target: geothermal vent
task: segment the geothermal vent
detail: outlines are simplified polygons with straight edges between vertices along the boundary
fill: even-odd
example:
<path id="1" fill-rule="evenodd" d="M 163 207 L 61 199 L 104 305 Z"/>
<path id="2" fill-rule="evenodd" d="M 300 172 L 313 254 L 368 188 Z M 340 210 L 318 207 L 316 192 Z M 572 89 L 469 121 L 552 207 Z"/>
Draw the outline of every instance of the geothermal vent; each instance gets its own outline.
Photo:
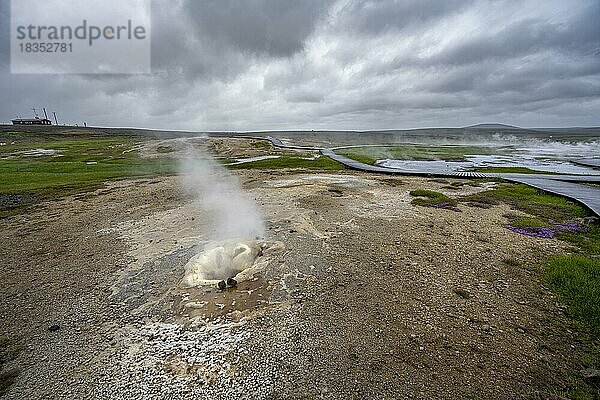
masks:
<path id="1" fill-rule="evenodd" d="M 253 267 L 258 257 L 262 256 L 263 248 L 262 243 L 256 240 L 251 241 L 241 242 L 232 241 L 221 243 L 214 243 L 207 245 L 203 251 L 192 258 L 190 260 L 185 267 L 185 275 L 181 283 L 181 287 L 192 287 L 213 284 L 218 281 L 237 276 L 244 271 Z"/>
<path id="2" fill-rule="evenodd" d="M 192 287 L 215 284 L 223 280 L 235 277 L 235 281 L 243 281 L 259 269 L 260 257 L 268 246 L 263 242 L 250 239 L 264 237 L 265 230 L 261 214 L 252 199 L 240 187 L 238 180 L 209 156 L 197 154 L 191 149 L 188 155 L 180 160 L 180 167 L 183 187 L 196 199 L 201 210 L 208 215 L 210 238 L 216 241 L 206 245 L 203 251 L 191 258 L 185 267 L 185 275 L 180 285 L 182 287 Z"/>

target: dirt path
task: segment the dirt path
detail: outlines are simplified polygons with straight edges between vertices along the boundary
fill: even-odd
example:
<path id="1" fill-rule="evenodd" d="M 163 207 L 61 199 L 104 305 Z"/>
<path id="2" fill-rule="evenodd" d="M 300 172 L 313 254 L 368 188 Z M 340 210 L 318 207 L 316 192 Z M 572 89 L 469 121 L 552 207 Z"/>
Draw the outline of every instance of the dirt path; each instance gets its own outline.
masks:
<path id="1" fill-rule="evenodd" d="M 291 171 L 237 171 L 245 189 L 254 197 L 267 223 L 269 241 L 281 241 L 286 249 L 274 255 L 262 275 L 228 292 L 177 289 L 185 264 L 208 233 L 207 216 L 180 191 L 177 178 L 117 182 L 95 193 L 44 204 L 29 213 L 0 221 L 2 273 L 0 300 L 0 331 L 19 355 L 6 366 L 22 371 L 4 398 L 212 398 L 487 398 L 550 397 L 544 394 L 567 385 L 578 372 L 577 361 L 587 350 L 567 329 L 562 309 L 541 279 L 540 260 L 566 248 L 558 240 L 523 237 L 502 228 L 508 208 L 500 206 L 489 209 L 462 207 L 462 212 L 411 206 L 410 189 L 439 189 L 445 185 L 418 178 L 385 178 L 357 172 L 310 174 Z"/>

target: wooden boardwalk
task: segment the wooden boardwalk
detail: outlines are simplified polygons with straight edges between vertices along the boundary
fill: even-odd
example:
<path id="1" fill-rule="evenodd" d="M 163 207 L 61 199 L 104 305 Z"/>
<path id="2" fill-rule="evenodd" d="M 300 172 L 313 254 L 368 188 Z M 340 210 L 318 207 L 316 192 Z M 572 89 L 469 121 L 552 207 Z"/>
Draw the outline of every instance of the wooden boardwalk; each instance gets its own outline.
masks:
<path id="1" fill-rule="evenodd" d="M 270 136 L 254 136 L 221 134 L 221 136 L 270 141 L 276 147 L 297 150 L 311 150 L 320 151 L 322 155 L 326 156 L 352 169 L 375 173 L 436 177 L 457 178 L 475 178 L 502 179 L 531 186 L 546 192 L 566 197 L 582 204 L 600 217 L 600 188 L 586 185 L 586 183 L 600 184 L 600 172 L 595 175 L 573 175 L 539 174 L 490 173 L 468 172 L 451 172 L 442 170 L 423 172 L 389 168 L 365 164 L 336 153 L 335 150 L 358 147 L 380 147 L 384 145 L 365 145 L 347 146 L 332 148 L 323 148 L 283 143 L 280 139 Z M 600 167 L 600 159 L 583 159 L 573 161 L 588 166 Z"/>
<path id="2" fill-rule="evenodd" d="M 525 177 L 509 179 L 515 182 L 519 182 L 538 189 L 548 192 L 566 197 L 578 202 L 584 205 L 598 216 L 600 216 L 600 188 L 585 185 L 571 182 L 554 179 L 544 179 L 531 176 L 529 177 Z"/>
<path id="3" fill-rule="evenodd" d="M 590 158 L 588 159 L 583 159 L 573 160 L 574 163 L 594 168 L 600 168 L 600 158 Z"/>
<path id="4" fill-rule="evenodd" d="M 600 175 L 571 175 L 537 174 L 490 173 L 464 172 L 449 172 L 441 170 L 436 172 L 419 172 L 368 165 L 336 153 L 334 148 L 321 149 L 321 153 L 350 168 L 363 171 L 388 174 L 426 176 L 457 178 L 477 178 L 502 179 L 527 185 L 551 193 L 569 198 L 585 206 L 598 216 L 600 216 L 600 188 L 587 185 L 584 183 L 593 183 L 600 184 Z"/>

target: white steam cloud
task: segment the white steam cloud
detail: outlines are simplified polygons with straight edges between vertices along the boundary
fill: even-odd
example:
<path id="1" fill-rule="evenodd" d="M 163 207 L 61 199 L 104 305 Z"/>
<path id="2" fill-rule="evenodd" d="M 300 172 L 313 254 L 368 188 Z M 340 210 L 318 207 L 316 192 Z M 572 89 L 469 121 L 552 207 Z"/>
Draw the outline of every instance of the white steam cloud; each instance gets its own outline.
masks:
<path id="1" fill-rule="evenodd" d="M 199 203 L 202 209 L 209 214 L 212 231 L 208 239 L 215 241 L 244 241 L 263 237 L 265 232 L 263 220 L 252 198 L 242 191 L 238 179 L 221 166 L 209 156 L 191 151 L 180 160 L 180 173 L 183 186 Z"/>

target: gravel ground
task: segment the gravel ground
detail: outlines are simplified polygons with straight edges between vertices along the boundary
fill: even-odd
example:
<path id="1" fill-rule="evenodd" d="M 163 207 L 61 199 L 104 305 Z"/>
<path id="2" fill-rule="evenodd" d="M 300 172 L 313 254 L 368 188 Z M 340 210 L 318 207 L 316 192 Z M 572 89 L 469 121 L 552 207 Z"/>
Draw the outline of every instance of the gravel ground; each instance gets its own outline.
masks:
<path id="1" fill-rule="evenodd" d="M 17 357 L 4 366 L 21 372 L 3 397 L 7 399 L 67 398 L 127 399 L 202 398 L 210 399 L 487 398 L 548 398 L 580 376 L 578 361 L 590 348 L 569 330 L 564 310 L 543 282 L 540 265 L 545 257 L 569 249 L 558 240 L 524 237 L 504 229 L 506 205 L 483 209 L 459 205 L 462 212 L 411 206 L 410 189 L 440 189 L 447 184 L 419 178 L 387 178 L 355 172 L 309 174 L 299 171 L 236 171 L 245 190 L 255 199 L 268 226 L 267 241 L 281 241 L 286 248 L 272 255 L 265 269 L 253 279 L 227 291 L 178 288 L 186 261 L 197 252 L 208 233 L 208 217 L 180 189 L 177 177 L 109 183 L 103 190 L 38 205 L 28 213 L 3 219 L 0 226 L 0 259 L 3 265 L 0 292 L 0 334 L 7 336 Z M 472 193 L 483 188 L 463 187 L 458 193 Z"/>

